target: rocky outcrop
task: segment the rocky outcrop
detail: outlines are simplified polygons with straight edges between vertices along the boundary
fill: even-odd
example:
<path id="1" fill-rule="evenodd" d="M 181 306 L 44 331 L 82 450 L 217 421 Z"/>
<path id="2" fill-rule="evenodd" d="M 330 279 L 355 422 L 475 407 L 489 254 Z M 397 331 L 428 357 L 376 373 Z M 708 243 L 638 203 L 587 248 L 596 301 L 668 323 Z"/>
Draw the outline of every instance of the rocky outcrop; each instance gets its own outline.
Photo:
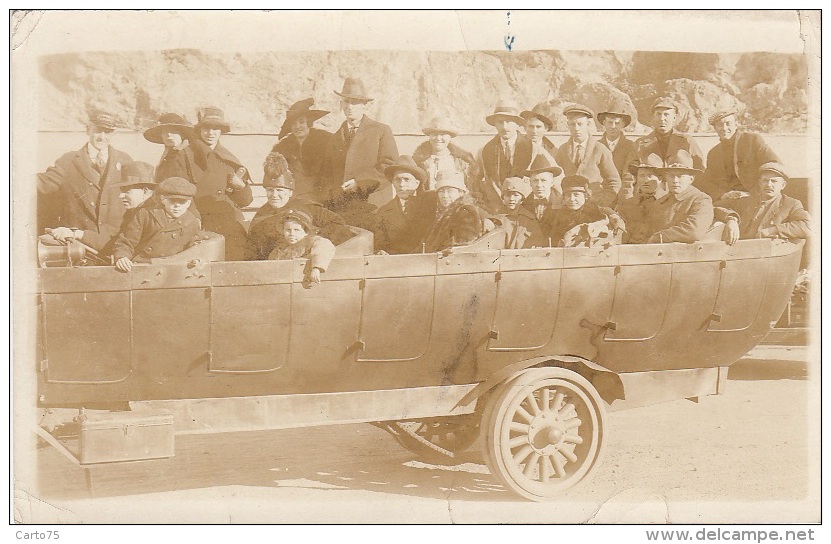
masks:
<path id="1" fill-rule="evenodd" d="M 461 129 L 471 132 L 490 132 L 484 118 L 497 102 L 510 100 L 526 110 L 543 101 L 549 102 L 559 131 L 567 128 L 560 113 L 569 102 L 582 102 L 599 112 L 615 97 L 629 104 L 634 121 L 630 129 L 641 133 L 649 123 L 651 103 L 658 94 L 672 96 L 679 104 L 679 130 L 690 132 L 711 132 L 708 115 L 724 106 L 738 106 L 744 127 L 763 132 L 805 132 L 807 125 L 807 66 L 803 56 L 769 53 L 719 54 L 656 52 L 576 51 L 486 52 L 338 51 L 221 54 L 182 49 L 152 52 L 91 52 L 42 56 L 40 63 L 39 128 L 43 130 L 65 130 L 82 128 L 88 107 L 106 108 L 119 115 L 125 128 L 139 130 L 149 127 L 162 112 L 177 112 L 194 121 L 197 108 L 214 104 L 225 109 L 234 132 L 277 133 L 289 104 L 312 95 L 318 106 L 334 111 L 318 123 L 333 130 L 341 121 L 337 91 L 347 76 L 362 77 L 370 94 L 376 97 L 369 112 L 399 133 L 420 133 L 420 126 L 435 115 L 449 115 Z"/>

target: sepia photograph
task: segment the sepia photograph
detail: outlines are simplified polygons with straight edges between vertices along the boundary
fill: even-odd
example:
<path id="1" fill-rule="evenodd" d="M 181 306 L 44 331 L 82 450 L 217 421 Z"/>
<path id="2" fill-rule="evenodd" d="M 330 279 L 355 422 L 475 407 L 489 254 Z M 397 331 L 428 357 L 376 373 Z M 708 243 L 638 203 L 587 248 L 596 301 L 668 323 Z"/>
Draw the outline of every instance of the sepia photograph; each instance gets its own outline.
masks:
<path id="1" fill-rule="evenodd" d="M 820 330 L 821 10 L 494 10 L 129 11 L 10 10 L 12 378 L 11 524 L 156 524 L 564 524 L 574 531 L 590 526 L 821 524 Z M 637 540 L 673 540 L 640 531 Z"/>

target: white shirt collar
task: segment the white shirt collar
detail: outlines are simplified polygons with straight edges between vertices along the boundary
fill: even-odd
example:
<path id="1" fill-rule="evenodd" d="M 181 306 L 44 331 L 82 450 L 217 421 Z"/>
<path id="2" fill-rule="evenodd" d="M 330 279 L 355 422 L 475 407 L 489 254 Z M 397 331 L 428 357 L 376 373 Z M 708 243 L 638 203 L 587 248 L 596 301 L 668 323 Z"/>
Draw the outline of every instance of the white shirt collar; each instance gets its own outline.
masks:
<path id="1" fill-rule="evenodd" d="M 87 147 L 87 152 L 91 160 L 95 161 L 96 157 L 100 156 L 105 163 L 108 159 L 108 147 L 100 151 L 89 143 L 85 146 Z"/>

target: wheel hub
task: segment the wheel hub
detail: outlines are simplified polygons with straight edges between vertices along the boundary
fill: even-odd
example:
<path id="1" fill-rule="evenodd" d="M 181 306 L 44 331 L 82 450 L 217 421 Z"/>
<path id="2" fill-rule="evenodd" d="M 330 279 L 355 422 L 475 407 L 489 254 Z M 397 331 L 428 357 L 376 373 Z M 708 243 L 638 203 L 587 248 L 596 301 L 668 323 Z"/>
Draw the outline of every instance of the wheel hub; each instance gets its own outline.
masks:
<path id="1" fill-rule="evenodd" d="M 557 412 L 545 412 L 536 417 L 529 425 L 528 436 L 529 443 L 536 452 L 543 455 L 547 455 L 553 453 L 559 449 L 568 430 L 564 422 L 560 418 Z"/>

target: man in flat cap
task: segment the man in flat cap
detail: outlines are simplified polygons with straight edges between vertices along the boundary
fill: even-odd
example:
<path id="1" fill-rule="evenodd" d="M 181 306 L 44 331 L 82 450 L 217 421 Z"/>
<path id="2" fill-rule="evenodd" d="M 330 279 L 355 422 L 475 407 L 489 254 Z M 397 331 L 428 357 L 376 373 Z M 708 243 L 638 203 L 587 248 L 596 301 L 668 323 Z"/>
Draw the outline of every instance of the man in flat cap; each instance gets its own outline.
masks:
<path id="1" fill-rule="evenodd" d="M 384 175 L 384 169 L 395 161 L 398 156 L 398 149 L 390 127 L 367 116 L 368 104 L 374 99 L 367 94 L 362 79 L 349 77 L 345 80 L 341 92 L 334 91 L 341 99 L 341 107 L 346 119 L 331 139 L 326 164 L 323 169 L 323 199 L 327 207 L 336 212 L 352 214 L 351 208 L 361 209 L 366 207 L 352 203 L 370 202 L 376 205 L 386 203 L 391 197 L 392 190 Z M 372 194 L 382 188 L 378 195 Z"/>
<path id="2" fill-rule="evenodd" d="M 672 242 L 691 243 L 700 240 L 713 224 L 714 210 L 711 198 L 693 186 L 694 176 L 703 172 L 694 166 L 694 159 L 687 150 L 679 150 L 675 156 L 669 158 L 669 165 L 656 170 L 662 178 L 661 187 L 667 193 L 657 200 L 650 210 L 650 221 L 653 227 L 653 232 L 647 243 L 663 243 Z"/>
<path id="3" fill-rule="evenodd" d="M 550 106 L 547 102 L 543 102 L 536 105 L 530 110 L 525 110 L 519 114 L 525 121 L 524 127 L 526 136 L 531 144 L 531 163 L 533 163 L 537 156 L 544 155 L 550 163 L 555 163 L 554 156 L 557 150 L 556 146 L 545 134 L 553 130 L 554 124 L 551 118 L 551 110 Z"/>
<path id="4" fill-rule="evenodd" d="M 157 124 L 144 132 L 144 138 L 151 142 L 164 145 L 164 150 L 155 172 L 157 182 L 172 177 L 182 177 L 196 184 L 204 173 L 203 165 L 197 165 L 190 142 L 194 138 L 193 127 L 180 115 L 173 113 L 166 113 L 161 115 Z"/>
<path id="5" fill-rule="evenodd" d="M 194 203 L 202 218 L 203 229 L 222 235 L 225 240 L 225 258 L 229 261 L 243 260 L 246 243 L 246 231 L 241 208 L 249 205 L 253 200 L 250 175 L 247 170 L 236 157 L 220 141 L 224 134 L 230 132 L 230 126 L 225 117 L 224 111 L 214 107 L 207 107 L 199 112 L 197 125 L 194 127 L 197 137 L 192 145 L 196 164 L 204 171 L 196 181 L 197 190 Z"/>
<path id="6" fill-rule="evenodd" d="M 252 219 L 248 231 L 246 251 L 245 256 L 246 260 L 266 260 L 278 245 L 283 242 L 282 227 L 285 213 L 291 210 L 298 210 L 310 216 L 322 235 L 337 245 L 352 237 L 352 233 L 340 215 L 329 210 L 319 203 L 310 199 L 295 196 L 295 180 L 286 159 L 277 152 L 272 151 L 266 158 L 263 166 L 264 174 L 263 183 L 266 193 L 266 202 L 256 213 Z"/>
<path id="7" fill-rule="evenodd" d="M 611 151 L 607 147 L 600 145 L 591 134 L 594 123 L 594 113 L 586 106 L 579 104 L 573 104 L 564 109 L 563 114 L 567 119 L 570 136 L 569 140 L 558 149 L 555 155 L 555 160 L 566 176 L 582 176 L 588 179 L 591 201 L 599 206 L 614 207 L 617 201 L 617 195 L 621 187 L 621 178 L 615 166 Z"/>
<path id="8" fill-rule="evenodd" d="M 286 117 L 279 134 L 280 141 L 271 150 L 284 156 L 295 180 L 294 196 L 320 200 L 326 154 L 331 144 L 332 133 L 313 126 L 314 122 L 328 114 L 328 111 L 314 108 L 314 98 L 306 98 L 295 103 L 287 110 Z"/>
<path id="9" fill-rule="evenodd" d="M 782 194 L 782 191 L 787 184 L 788 176 L 783 165 L 776 162 L 770 162 L 760 166 L 758 174 L 758 187 L 752 194 L 735 198 L 725 198 L 719 201 L 719 206 L 735 213 L 730 213 L 726 219 L 724 239 L 730 246 L 740 239 L 767 238 L 798 239 L 808 239 L 811 231 L 810 217 L 800 201 Z"/>
<path id="10" fill-rule="evenodd" d="M 475 157 L 469 152 L 450 141 L 458 135 L 458 130 L 448 116 L 442 116 L 434 118 L 422 128 L 423 133 L 428 136 L 428 140 L 420 144 L 413 153 L 412 158 L 418 166 L 427 173 L 427 179 L 420 187 L 421 191 L 434 191 L 439 174 L 443 172 L 449 173 L 458 171 L 463 173 L 466 183 L 470 183 L 471 176 L 475 163 Z"/>
<path id="11" fill-rule="evenodd" d="M 734 109 L 725 109 L 714 114 L 708 119 L 719 137 L 719 142 L 708 152 L 705 173 L 696 183 L 716 201 L 725 195 L 729 198 L 739 198 L 756 192 L 759 167 L 766 163 L 780 163 L 779 158 L 759 134 L 742 131 L 738 125 L 738 111 Z"/>
<path id="12" fill-rule="evenodd" d="M 112 147 L 109 141 L 110 134 L 116 129 L 116 119 L 110 114 L 100 111 L 92 111 L 87 124 L 88 142 L 81 149 L 64 154 L 46 172 L 37 174 L 38 212 L 38 229 L 63 226 L 70 230 L 78 230 L 98 234 L 107 239 L 116 234 L 120 228 L 125 209 L 120 201 L 118 184 L 121 180 L 122 166 L 134 161 L 129 155 Z M 67 232 L 61 230 L 53 236 L 61 242 L 65 241 Z"/>
<path id="13" fill-rule="evenodd" d="M 510 104 L 500 104 L 495 107 L 494 112 L 486 117 L 486 122 L 496 128 L 498 134 L 485 144 L 478 154 L 474 173 L 470 178 L 470 194 L 482 208 L 491 213 L 498 213 L 502 206 L 501 187 L 504 180 L 509 177 L 521 177 L 530 164 L 532 149 L 530 141 L 518 132 L 520 126 L 525 125 L 525 119 L 519 115 L 518 109 Z"/>
<path id="14" fill-rule="evenodd" d="M 385 169 L 385 173 L 395 189 L 395 198 L 376 211 L 375 230 L 375 249 L 390 254 L 421 252 L 421 244 L 431 223 L 435 219 L 437 210 L 437 197 L 435 192 L 422 192 L 419 187 L 428 181 L 428 174 L 417 165 L 413 158 L 403 154 L 396 162 Z"/>
<path id="15" fill-rule="evenodd" d="M 642 164 L 648 155 L 654 154 L 663 160 L 665 166 L 670 164 L 670 159 L 676 156 L 679 151 L 683 151 L 692 158 L 692 168 L 703 171 L 705 163 L 704 156 L 696 142 L 689 136 L 678 132 L 675 127 L 678 110 L 677 105 L 673 100 L 667 97 L 659 97 L 653 102 L 652 109 L 653 132 L 638 139 L 635 143 L 635 149 L 627 161 L 628 165 Z"/>
<path id="16" fill-rule="evenodd" d="M 632 117 L 627 112 L 627 105 L 621 100 L 613 100 L 606 109 L 596 115 L 598 123 L 605 129 L 603 135 L 599 138 L 599 142 L 608 148 L 612 153 L 613 161 L 622 180 L 629 172 L 625 163 L 634 150 L 634 141 L 627 138 L 623 132 L 625 128 L 631 124 Z"/>

